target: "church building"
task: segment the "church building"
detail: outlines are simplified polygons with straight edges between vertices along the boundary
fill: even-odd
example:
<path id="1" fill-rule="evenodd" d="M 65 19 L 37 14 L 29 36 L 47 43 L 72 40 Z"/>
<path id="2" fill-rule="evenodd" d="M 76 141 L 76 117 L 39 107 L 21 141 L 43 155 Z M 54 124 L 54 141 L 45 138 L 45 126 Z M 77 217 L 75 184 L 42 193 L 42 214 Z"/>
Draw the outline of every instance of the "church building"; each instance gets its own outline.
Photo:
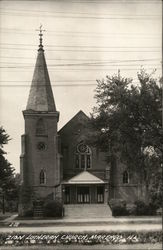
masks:
<path id="1" fill-rule="evenodd" d="M 40 42 L 30 91 L 26 108 L 23 112 L 25 127 L 25 131 L 21 138 L 21 145 L 20 168 L 22 184 L 21 185 L 24 190 L 23 196 L 19 206 L 19 214 L 23 214 L 24 211 L 32 207 L 36 200 L 44 200 L 48 197 L 54 200 L 58 199 L 62 201 L 66 207 L 67 204 L 108 204 L 111 199 L 123 199 L 129 202 L 133 202 L 141 197 L 142 193 L 142 187 L 137 174 L 129 171 L 128 167 L 123 165 L 118 158 L 113 160 L 111 165 L 106 162 L 106 153 L 101 151 L 97 148 L 88 145 L 86 141 L 89 131 L 87 124 L 90 118 L 81 110 L 58 131 L 59 113 L 56 107 L 44 53 L 42 41 L 42 30 L 40 30 Z M 26 197 L 26 202 L 22 199 Z"/>

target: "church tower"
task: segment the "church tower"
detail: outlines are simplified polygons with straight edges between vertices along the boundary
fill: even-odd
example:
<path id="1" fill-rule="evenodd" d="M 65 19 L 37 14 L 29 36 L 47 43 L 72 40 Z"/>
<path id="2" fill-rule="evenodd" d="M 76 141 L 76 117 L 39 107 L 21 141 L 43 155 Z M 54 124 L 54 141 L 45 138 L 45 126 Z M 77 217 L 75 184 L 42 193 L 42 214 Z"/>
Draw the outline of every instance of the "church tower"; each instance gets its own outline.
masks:
<path id="1" fill-rule="evenodd" d="M 56 191 L 56 187 L 58 187 L 60 183 L 60 172 L 58 156 L 57 125 L 59 118 L 59 113 L 56 108 L 51 85 L 47 67 L 42 42 L 42 29 L 40 28 L 39 38 L 40 42 L 33 77 L 26 108 L 23 112 L 25 123 L 25 134 L 21 136 L 22 141 L 21 145 L 22 147 L 20 159 L 20 169 L 22 180 L 22 184 L 21 186 L 23 190 L 21 196 L 20 206 L 22 211 L 19 213 L 23 213 L 23 205 L 31 207 L 34 201 L 39 199 L 42 200 L 51 197 L 55 200 Z"/>

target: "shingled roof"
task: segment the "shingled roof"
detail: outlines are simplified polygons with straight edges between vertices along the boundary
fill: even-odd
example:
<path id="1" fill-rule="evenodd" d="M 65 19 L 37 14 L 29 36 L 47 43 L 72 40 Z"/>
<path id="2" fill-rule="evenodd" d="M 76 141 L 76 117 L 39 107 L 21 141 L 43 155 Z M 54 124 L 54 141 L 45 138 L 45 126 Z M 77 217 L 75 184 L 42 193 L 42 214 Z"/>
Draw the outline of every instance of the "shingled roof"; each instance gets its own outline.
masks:
<path id="1" fill-rule="evenodd" d="M 85 171 L 82 172 L 73 177 L 66 182 L 62 182 L 65 184 L 104 184 L 105 182 L 101 179 L 89 172 L 85 170 Z"/>
<path id="2" fill-rule="evenodd" d="M 43 48 L 42 44 L 42 40 L 41 40 L 38 51 L 38 53 L 35 67 L 30 92 L 27 105 L 26 110 L 41 111 L 46 111 L 55 112 L 56 108 L 55 104 L 52 90 L 49 76 L 47 67 Z"/>

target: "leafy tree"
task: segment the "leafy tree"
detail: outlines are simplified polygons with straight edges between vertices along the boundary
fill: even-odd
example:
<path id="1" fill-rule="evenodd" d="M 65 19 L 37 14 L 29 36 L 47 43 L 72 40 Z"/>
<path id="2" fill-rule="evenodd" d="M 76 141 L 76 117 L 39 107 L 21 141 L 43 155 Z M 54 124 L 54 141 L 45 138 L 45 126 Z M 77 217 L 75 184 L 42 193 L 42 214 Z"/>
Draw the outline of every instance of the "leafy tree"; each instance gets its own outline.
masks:
<path id="1" fill-rule="evenodd" d="M 0 127 L 0 188 L 1 188 L 5 191 L 7 191 L 12 185 L 13 181 L 13 177 L 14 169 L 5 157 L 6 152 L 5 152 L 3 148 L 5 144 L 7 144 L 10 139 L 9 136 L 3 128 L 4 127 Z"/>
<path id="2" fill-rule="evenodd" d="M 15 211 L 17 210 L 18 198 L 19 189 L 20 179 L 20 175 L 18 174 L 14 174 L 14 169 L 5 157 L 6 153 L 4 150 L 4 145 L 5 145 L 10 141 L 10 137 L 9 136 L 3 128 L 4 127 L 0 127 L 0 187 L 3 192 L 5 199 L 5 210 L 8 211 Z M 0 203 L 2 203 L 2 201 L 1 199 L 0 202 Z M 1 205 L 2 208 L 2 204 Z"/>
<path id="3" fill-rule="evenodd" d="M 109 76 L 102 80 L 98 80 L 95 97 L 98 104 L 95 106 L 91 115 L 91 125 L 96 132 L 93 133 L 91 140 L 93 139 L 93 144 L 99 147 L 108 153 L 107 161 L 109 162 L 113 157 L 118 155 L 122 161 L 130 168 L 141 172 L 147 188 L 149 191 L 149 186 L 151 175 L 151 173 L 157 173 L 160 169 L 162 158 L 162 152 L 163 136 L 161 124 L 161 82 L 154 78 L 153 77 L 154 72 L 147 74 L 145 70 L 142 68 L 138 74 L 139 85 L 134 85 L 132 78 L 124 78 L 120 75 L 120 71 L 115 75 L 111 77 Z"/>
<path id="4" fill-rule="evenodd" d="M 17 211 L 18 207 L 19 196 L 20 184 L 21 180 L 20 179 L 20 174 L 16 173 L 18 174 L 15 174 L 11 177 L 10 184 L 7 190 L 6 191 L 5 195 L 6 205 L 6 210 L 11 211 L 15 211 L 13 212 Z"/>

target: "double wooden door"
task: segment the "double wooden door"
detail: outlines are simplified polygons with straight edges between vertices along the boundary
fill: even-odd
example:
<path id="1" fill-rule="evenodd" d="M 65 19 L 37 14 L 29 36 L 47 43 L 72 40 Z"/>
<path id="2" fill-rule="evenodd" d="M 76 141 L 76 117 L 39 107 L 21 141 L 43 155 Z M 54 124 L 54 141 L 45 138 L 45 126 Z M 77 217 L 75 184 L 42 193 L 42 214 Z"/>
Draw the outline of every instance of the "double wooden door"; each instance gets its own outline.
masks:
<path id="1" fill-rule="evenodd" d="M 90 188 L 87 186 L 80 186 L 78 187 L 77 188 L 77 202 L 80 203 L 90 203 Z"/>

